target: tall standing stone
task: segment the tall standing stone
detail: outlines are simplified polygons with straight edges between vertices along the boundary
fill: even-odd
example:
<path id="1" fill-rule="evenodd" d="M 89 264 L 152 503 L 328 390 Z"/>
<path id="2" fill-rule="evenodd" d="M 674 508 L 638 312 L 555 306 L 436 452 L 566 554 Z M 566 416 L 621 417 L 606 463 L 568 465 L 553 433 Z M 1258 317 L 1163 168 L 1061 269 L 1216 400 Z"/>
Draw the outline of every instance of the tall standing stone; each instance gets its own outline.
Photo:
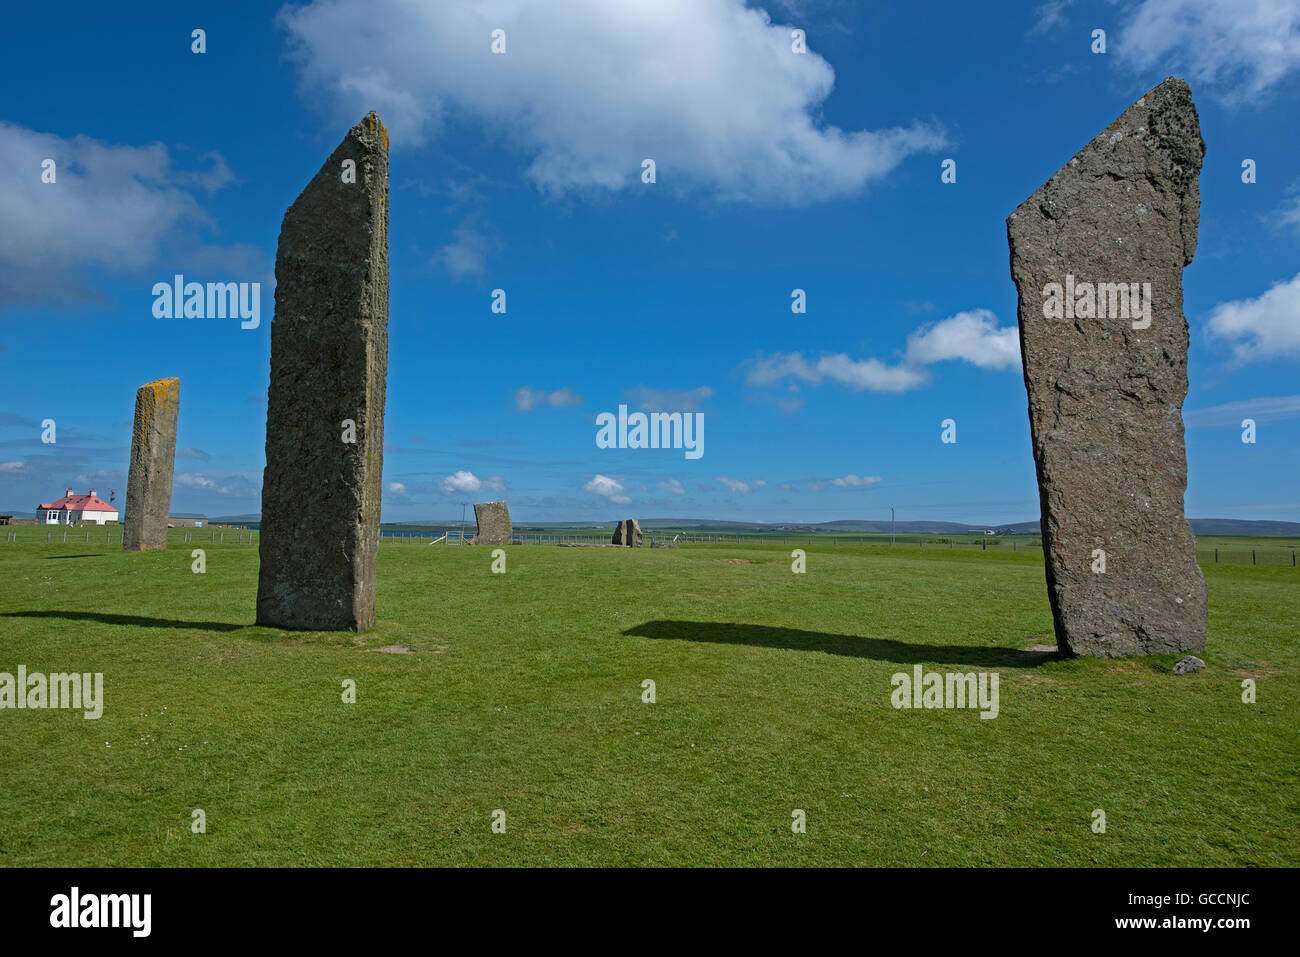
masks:
<path id="1" fill-rule="evenodd" d="M 1187 472 L 1181 406 L 1187 392 L 1188 326 L 1183 314 L 1182 273 L 1195 251 L 1199 217 L 1198 177 L 1205 148 L 1188 84 L 1171 77 L 1135 103 L 1015 210 L 1007 221 L 1012 276 L 1018 286 L 1020 340 L 1040 498 L 1047 581 L 1058 646 L 1062 653 L 1103 657 L 1198 651 L 1205 647 L 1208 595 L 1183 507 Z"/>
<path id="2" fill-rule="evenodd" d="M 375 618 L 375 571 L 380 519 L 388 318 L 388 134 L 373 111 L 354 127 L 284 215 L 278 246 L 261 522 L 257 623 L 276 627 L 321 630 L 357 630 L 373 626 Z"/>
<path id="3" fill-rule="evenodd" d="M 173 479 L 179 403 L 179 378 L 171 377 L 148 383 L 137 390 L 122 539 L 123 550 L 128 551 L 165 549 Z"/>
<path id="4" fill-rule="evenodd" d="M 612 544 L 630 547 L 640 547 L 643 542 L 643 533 L 637 519 L 627 519 L 619 522 L 616 526 L 612 540 Z"/>
<path id="5" fill-rule="evenodd" d="M 477 529 L 477 533 L 469 544 L 498 546 L 511 544 L 513 536 L 513 529 L 506 501 L 484 503 L 476 503 L 474 507 Z"/>

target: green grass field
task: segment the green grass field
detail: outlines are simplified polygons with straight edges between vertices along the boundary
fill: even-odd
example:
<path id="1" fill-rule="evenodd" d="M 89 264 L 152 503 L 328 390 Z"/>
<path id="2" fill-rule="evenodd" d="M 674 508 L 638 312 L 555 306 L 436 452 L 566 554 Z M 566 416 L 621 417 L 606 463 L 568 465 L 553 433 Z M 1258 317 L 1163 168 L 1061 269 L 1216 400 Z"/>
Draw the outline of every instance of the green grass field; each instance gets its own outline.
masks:
<path id="1" fill-rule="evenodd" d="M 511 546 L 506 574 L 492 574 L 490 549 L 385 543 L 379 554 L 379 626 L 366 634 L 292 633 L 253 626 L 257 547 L 208 544 L 206 531 L 184 546 L 176 529 L 167 552 L 127 554 L 99 542 L 0 544 L 0 672 L 103 672 L 105 708 L 99 721 L 68 710 L 0 710 L 0 865 L 1296 865 L 1299 810 L 1300 573 L 1289 566 L 1206 565 L 1211 607 L 1206 671 L 1176 678 L 1171 658 L 1070 661 L 1024 649 L 1053 641 L 1040 552 L 807 544 L 807 574 L 791 574 L 789 545 L 699 545 L 667 551 Z M 976 710 L 894 710 L 890 677 L 921 663 L 927 671 L 996 671 L 1000 676 L 1000 716 L 983 721 Z M 191 548 L 206 549 L 206 574 L 191 572 Z M 792 810 L 807 811 L 807 834 L 791 833 Z M 1258 702 L 1242 703 L 1242 680 L 1258 681 Z M 207 833 L 191 833 L 191 812 L 205 810 Z M 642 680 L 656 682 L 657 703 L 642 703 Z M 343 680 L 356 681 L 356 704 L 341 701 Z M 506 833 L 491 831 L 493 810 L 506 811 Z M 1091 830 L 1095 808 L 1106 812 L 1106 833 Z"/>

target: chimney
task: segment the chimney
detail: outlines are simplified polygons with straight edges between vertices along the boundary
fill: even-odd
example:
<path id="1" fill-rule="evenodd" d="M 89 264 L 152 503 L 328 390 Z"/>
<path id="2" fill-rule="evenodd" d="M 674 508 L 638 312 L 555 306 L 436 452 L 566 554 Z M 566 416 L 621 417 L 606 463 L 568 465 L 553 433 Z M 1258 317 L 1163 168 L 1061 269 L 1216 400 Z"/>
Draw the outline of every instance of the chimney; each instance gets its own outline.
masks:
<path id="1" fill-rule="evenodd" d="M 66 493 L 65 497 L 69 497 L 73 496 L 74 492 L 75 491 L 71 488 L 66 489 Z"/>
<path id="2" fill-rule="evenodd" d="M 93 498 L 96 496 L 96 490 L 92 488 L 89 493 L 90 497 Z"/>

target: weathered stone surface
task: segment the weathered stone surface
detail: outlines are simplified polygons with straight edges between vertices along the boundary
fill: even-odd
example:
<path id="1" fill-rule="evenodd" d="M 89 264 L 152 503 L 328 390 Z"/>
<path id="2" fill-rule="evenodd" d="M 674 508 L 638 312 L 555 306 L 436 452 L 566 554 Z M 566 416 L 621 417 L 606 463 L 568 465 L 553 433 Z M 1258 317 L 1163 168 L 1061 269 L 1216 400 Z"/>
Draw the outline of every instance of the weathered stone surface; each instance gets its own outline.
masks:
<path id="1" fill-rule="evenodd" d="M 1012 275 L 1018 287 L 1020 340 L 1040 498 L 1047 583 L 1060 652 L 1103 657 L 1203 650 L 1208 596 L 1183 508 L 1187 466 L 1180 409 L 1187 392 L 1188 327 L 1183 314 L 1182 272 L 1195 252 L 1199 215 L 1198 177 L 1205 148 L 1188 85 L 1171 77 L 1140 99 L 1015 210 L 1007 221 Z"/>
<path id="2" fill-rule="evenodd" d="M 285 628 L 356 631 L 375 624 L 375 565 L 379 534 L 387 357 L 388 289 L 388 133 L 372 112 L 353 128 L 283 216 L 276 263 L 275 313 L 271 329 L 271 365 L 261 523 L 257 623 Z M 354 181 L 349 182 L 347 160 L 355 164 Z"/>
<path id="3" fill-rule="evenodd" d="M 1186 655 L 1173 666 L 1173 674 L 1180 675 L 1196 672 L 1204 669 L 1205 665 L 1204 661 L 1197 657 L 1192 655 Z"/>
<path id="4" fill-rule="evenodd" d="M 172 377 L 149 382 L 137 391 L 125 506 L 123 516 L 122 546 L 125 551 L 165 549 L 173 479 L 179 403 L 179 378 Z"/>
<path id="5" fill-rule="evenodd" d="M 507 501 L 474 504 L 477 532 L 469 544 L 476 544 L 497 546 L 511 544 L 513 532 Z"/>
<path id="6" fill-rule="evenodd" d="M 643 542 L 643 533 L 636 518 L 620 521 L 615 529 L 611 544 L 632 547 L 640 547 Z"/>

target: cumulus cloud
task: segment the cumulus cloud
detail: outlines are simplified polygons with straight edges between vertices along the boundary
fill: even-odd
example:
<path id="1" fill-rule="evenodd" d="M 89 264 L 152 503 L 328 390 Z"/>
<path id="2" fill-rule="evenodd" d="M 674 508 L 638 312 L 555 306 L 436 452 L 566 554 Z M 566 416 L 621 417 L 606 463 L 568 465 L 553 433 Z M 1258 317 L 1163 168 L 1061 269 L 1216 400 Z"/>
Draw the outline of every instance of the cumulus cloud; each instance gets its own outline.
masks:
<path id="1" fill-rule="evenodd" d="M 882 476 L 859 476 L 854 474 L 850 474 L 842 477 L 831 479 L 830 484 L 837 487 L 844 488 L 858 488 L 870 486 L 883 481 Z"/>
<path id="2" fill-rule="evenodd" d="M 570 388 L 566 387 L 550 392 L 542 390 L 536 390 L 529 387 L 521 387 L 515 394 L 514 406 L 517 411 L 525 412 L 541 407 L 559 408 L 579 405 L 584 400 Z"/>
<path id="3" fill-rule="evenodd" d="M 87 270 L 99 269 L 112 273 L 133 273 L 155 264 L 164 245 L 180 238 L 193 247 L 185 255 L 213 263 L 228 260 L 231 254 L 246 260 L 248 250 L 198 247 L 193 231 L 209 222 L 189 188 L 213 189 L 230 180 L 225 162 L 211 153 L 199 159 L 214 164 L 209 172 L 179 169 L 162 143 L 138 146 L 108 144 L 83 135 L 67 138 L 0 121 L 0 177 L 7 185 L 0 195 L 0 306 L 65 306 L 96 298 L 87 281 Z M 42 163 L 49 158 L 55 162 L 55 182 L 42 182 Z"/>
<path id="4" fill-rule="evenodd" d="M 747 7 L 742 0 L 661 0 L 655 3 L 612 3 L 607 0 L 551 0 L 547 4 L 500 0 L 463 3 L 354 0 L 318 0 L 278 14 L 304 95 L 324 100 L 349 122 L 374 107 L 385 119 L 395 142 L 420 142 L 437 136 L 448 117 L 475 117 L 530 160 L 526 173 L 543 191 L 559 193 L 577 189 L 615 190 L 639 184 L 643 158 L 656 160 L 658 189 L 700 188 L 723 200 L 800 204 L 858 193 L 869 182 L 883 178 L 913 153 L 938 149 L 947 142 L 941 129 L 923 122 L 872 130 L 843 130 L 821 120 L 822 105 L 834 89 L 834 70 L 818 53 L 792 54 L 789 27 L 773 24 L 765 11 Z M 490 38 L 494 29 L 505 30 L 507 53 L 494 56 Z"/>
<path id="5" fill-rule="evenodd" d="M 1226 103 L 1256 100 L 1300 67 L 1300 5 L 1293 0 L 1145 0 L 1129 6 L 1114 49 L 1121 63 L 1139 72 L 1157 72 L 1162 76 L 1175 72 L 1185 75 L 1194 88 L 1205 87 Z"/>
<path id="6" fill-rule="evenodd" d="M 681 482 L 675 478 L 670 478 L 657 484 L 657 487 L 664 491 L 674 495 L 686 495 L 686 490 Z"/>
<path id="7" fill-rule="evenodd" d="M 180 457 L 198 459 L 196 460 L 207 461 L 211 459 L 211 456 L 203 450 L 195 448 L 185 448 L 176 453 Z"/>
<path id="8" fill-rule="evenodd" d="M 1212 310 L 1206 322 L 1210 337 L 1231 341 L 1234 361 L 1238 365 L 1259 360 L 1300 357 L 1300 273 L 1291 279 L 1278 282 L 1259 297 L 1221 303 Z"/>
<path id="9" fill-rule="evenodd" d="M 714 479 L 733 493 L 744 495 L 760 489 L 766 486 L 767 482 L 761 479 L 744 481 L 732 478 L 719 476 Z"/>
<path id="10" fill-rule="evenodd" d="M 985 308 L 956 314 L 941 321 L 923 326 L 909 336 L 903 362 L 890 364 L 875 358 L 855 359 L 843 353 L 825 355 L 815 360 L 808 359 L 798 352 L 756 358 L 748 363 L 746 384 L 754 386 L 773 386 L 789 378 L 809 383 L 836 382 L 856 391 L 900 393 L 925 385 L 931 378 L 926 366 L 946 360 L 963 360 L 985 369 L 1004 369 L 1018 367 L 1020 361 L 1017 326 L 998 328 L 995 314 Z"/>
<path id="11" fill-rule="evenodd" d="M 934 324 L 922 327 L 908 337 L 905 363 L 912 365 L 925 365 L 948 360 L 960 360 L 969 362 L 981 368 L 994 370 L 1019 368 L 1021 363 L 1017 325 L 998 328 L 996 316 L 988 309 L 976 309 L 959 313 Z"/>
<path id="12" fill-rule="evenodd" d="M 616 504 L 627 504 L 632 500 L 625 493 L 624 485 L 612 478 L 601 474 L 597 474 L 582 486 L 582 490 L 605 498 Z"/>
<path id="13" fill-rule="evenodd" d="M 497 491 L 504 491 L 504 480 L 499 476 L 491 476 L 485 479 L 481 479 L 469 471 L 460 470 L 444 478 L 439 484 L 439 489 L 444 495 L 467 494 L 476 493 L 484 490 Z"/>
<path id="14" fill-rule="evenodd" d="M 713 391 L 708 385 L 686 390 L 661 389 L 641 386 L 624 390 L 623 395 L 628 402 L 642 409 L 653 411 L 672 412 L 685 412 L 698 410 L 704 401 L 713 395 Z"/>
<path id="15" fill-rule="evenodd" d="M 405 484 L 398 482 L 390 482 L 388 485 L 388 490 L 396 495 L 405 495 L 407 490 Z"/>

